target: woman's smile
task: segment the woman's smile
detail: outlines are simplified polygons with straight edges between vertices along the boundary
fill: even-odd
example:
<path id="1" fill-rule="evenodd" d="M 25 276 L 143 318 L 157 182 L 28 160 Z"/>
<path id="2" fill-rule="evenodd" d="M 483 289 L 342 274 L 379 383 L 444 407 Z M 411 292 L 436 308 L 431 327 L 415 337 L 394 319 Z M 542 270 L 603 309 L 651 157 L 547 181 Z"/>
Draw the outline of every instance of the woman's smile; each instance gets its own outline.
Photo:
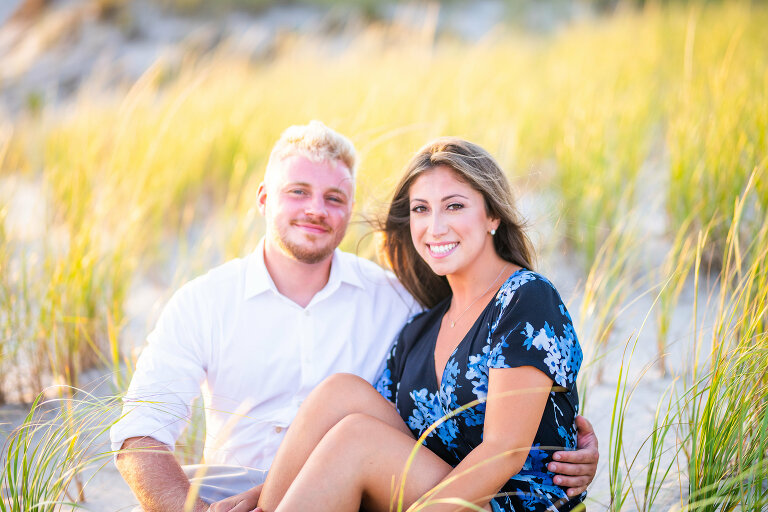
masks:
<path id="1" fill-rule="evenodd" d="M 459 244 L 458 242 L 451 242 L 449 243 L 431 243 L 426 244 L 429 252 L 433 257 L 438 258 L 443 258 L 447 256 L 453 252 Z"/>

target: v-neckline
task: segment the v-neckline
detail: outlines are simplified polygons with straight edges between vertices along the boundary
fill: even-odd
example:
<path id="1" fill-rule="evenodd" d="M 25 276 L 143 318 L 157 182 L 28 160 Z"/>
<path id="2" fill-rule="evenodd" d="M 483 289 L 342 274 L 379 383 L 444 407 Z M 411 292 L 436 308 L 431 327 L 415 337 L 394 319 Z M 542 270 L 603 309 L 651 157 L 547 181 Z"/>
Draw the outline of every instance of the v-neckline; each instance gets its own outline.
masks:
<path id="1" fill-rule="evenodd" d="M 510 278 L 522 271 L 525 267 L 521 267 L 516 270 L 507 276 L 491 297 L 472 325 L 452 351 L 443 366 L 441 374 L 438 378 L 435 357 L 436 346 L 443 318 L 450 306 L 452 296 L 448 297 L 442 307 L 443 311 L 439 315 L 437 322 L 434 328 L 435 330 L 431 346 L 431 365 L 432 380 L 437 386 L 437 397 L 440 394 L 445 373 L 447 367 L 459 348 L 464 344 L 470 334 L 474 333 L 478 327 L 478 323 L 484 316 L 488 308 L 495 302 L 496 298 L 501 290 Z"/>
<path id="2" fill-rule="evenodd" d="M 440 327 L 443 319 L 450 305 L 450 297 L 446 302 L 434 328 L 434 332 L 431 347 L 431 358 L 432 362 L 431 367 L 433 381 L 437 386 L 437 394 L 439 395 L 442 388 L 442 382 L 444 378 L 445 372 L 448 365 L 458 350 L 470 336 L 478 329 L 479 323 L 485 315 L 486 311 L 495 301 L 496 295 L 499 295 L 497 290 L 475 320 L 469 329 L 453 349 L 443 366 L 440 376 L 437 375 L 437 367 L 435 357 L 436 346 L 440 331 Z"/>

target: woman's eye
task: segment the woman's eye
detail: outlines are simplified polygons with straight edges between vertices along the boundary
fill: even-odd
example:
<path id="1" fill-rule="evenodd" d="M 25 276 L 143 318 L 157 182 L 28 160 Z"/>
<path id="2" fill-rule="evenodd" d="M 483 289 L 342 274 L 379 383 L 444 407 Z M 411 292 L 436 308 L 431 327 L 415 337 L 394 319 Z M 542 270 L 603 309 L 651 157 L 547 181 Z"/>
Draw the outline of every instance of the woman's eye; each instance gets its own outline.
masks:
<path id="1" fill-rule="evenodd" d="M 411 211 L 415 213 L 422 213 L 426 211 L 426 207 L 422 205 L 419 205 L 412 207 Z"/>
<path id="2" fill-rule="evenodd" d="M 463 208 L 464 205 L 460 203 L 452 203 L 447 206 L 448 211 L 449 210 L 458 210 L 462 208 Z"/>

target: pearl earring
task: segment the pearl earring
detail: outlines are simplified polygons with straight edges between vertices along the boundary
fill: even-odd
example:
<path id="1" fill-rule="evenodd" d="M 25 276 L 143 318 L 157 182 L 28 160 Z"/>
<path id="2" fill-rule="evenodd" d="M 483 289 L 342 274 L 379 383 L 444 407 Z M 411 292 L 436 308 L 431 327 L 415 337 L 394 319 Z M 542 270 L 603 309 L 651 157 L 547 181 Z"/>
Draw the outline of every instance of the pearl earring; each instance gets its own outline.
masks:
<path id="1" fill-rule="evenodd" d="M 495 228 L 490 231 L 490 235 L 493 236 L 496 234 L 496 230 Z"/>

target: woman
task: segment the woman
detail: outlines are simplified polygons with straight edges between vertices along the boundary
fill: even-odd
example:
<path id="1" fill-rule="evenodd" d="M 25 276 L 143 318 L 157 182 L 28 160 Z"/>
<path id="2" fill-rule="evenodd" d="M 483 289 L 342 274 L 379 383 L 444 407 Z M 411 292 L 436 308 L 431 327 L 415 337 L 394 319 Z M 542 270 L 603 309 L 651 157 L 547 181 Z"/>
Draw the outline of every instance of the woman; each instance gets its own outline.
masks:
<path id="1" fill-rule="evenodd" d="M 556 290 L 545 278 L 531 271 L 531 246 L 521 227 L 506 178 L 492 157 L 479 146 L 456 138 L 440 138 L 423 147 L 411 161 L 398 186 L 385 223 L 385 251 L 398 278 L 427 310 L 404 326 L 375 389 L 361 379 L 350 375 L 334 375 L 317 388 L 303 404 L 273 463 L 258 502 L 264 512 L 302 510 L 390 510 L 390 506 L 429 503 L 429 511 L 481 508 L 488 510 L 570 510 L 585 497 L 567 497 L 563 489 L 554 485 L 546 464 L 553 450 L 576 447 L 574 420 L 579 405 L 574 381 L 583 357 L 568 314 Z M 421 438 L 425 447 L 414 451 L 415 438 Z"/>

